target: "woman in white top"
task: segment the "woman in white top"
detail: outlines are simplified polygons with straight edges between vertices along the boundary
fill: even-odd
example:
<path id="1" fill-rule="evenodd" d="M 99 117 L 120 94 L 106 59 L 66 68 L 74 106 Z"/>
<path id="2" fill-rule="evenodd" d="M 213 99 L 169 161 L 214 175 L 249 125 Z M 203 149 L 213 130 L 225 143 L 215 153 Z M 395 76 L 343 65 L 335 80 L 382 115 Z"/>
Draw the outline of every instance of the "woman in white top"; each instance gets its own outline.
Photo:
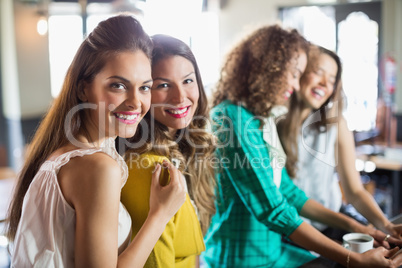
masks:
<path id="1" fill-rule="evenodd" d="M 288 116 L 278 124 L 281 139 L 288 157 L 286 165 L 289 173 L 294 178 L 294 183 L 310 197 L 332 210 L 339 211 L 342 203 L 342 196 L 336 172 L 345 195 L 347 201 L 353 205 L 364 217 L 378 229 L 386 233 L 379 232 L 370 234 L 380 243 L 385 241 L 401 244 L 402 225 L 395 225 L 387 219 L 374 199 L 363 187 L 360 176 L 355 167 L 355 146 L 352 133 L 348 130 L 346 122 L 342 115 L 341 76 L 342 70 L 341 61 L 335 53 L 322 47 L 312 45 L 309 53 L 307 67 L 300 81 L 300 91 L 293 95 L 290 100 Z M 318 229 L 324 230 L 325 226 L 314 224 Z M 392 235 L 395 239 L 388 237 Z"/>
<path id="2" fill-rule="evenodd" d="M 140 121 L 149 109 L 151 96 L 150 91 L 152 84 L 150 60 L 152 48 L 152 42 L 137 20 L 128 15 L 121 15 L 102 21 L 89 36 L 83 41 L 67 73 L 60 96 L 56 99 L 37 131 L 32 143 L 24 166 L 20 174 L 16 191 L 9 210 L 7 235 L 12 242 L 12 267 L 142 267 L 169 220 L 185 201 L 185 187 L 180 175 L 172 165 L 167 164 L 172 180 L 167 186 L 161 187 L 158 182 L 161 166 L 155 167 L 150 199 L 150 212 L 139 234 L 129 245 L 131 222 L 130 217 L 120 202 L 120 193 L 127 177 L 127 166 L 114 148 L 114 140 L 117 136 L 125 138 L 133 136 Z"/>

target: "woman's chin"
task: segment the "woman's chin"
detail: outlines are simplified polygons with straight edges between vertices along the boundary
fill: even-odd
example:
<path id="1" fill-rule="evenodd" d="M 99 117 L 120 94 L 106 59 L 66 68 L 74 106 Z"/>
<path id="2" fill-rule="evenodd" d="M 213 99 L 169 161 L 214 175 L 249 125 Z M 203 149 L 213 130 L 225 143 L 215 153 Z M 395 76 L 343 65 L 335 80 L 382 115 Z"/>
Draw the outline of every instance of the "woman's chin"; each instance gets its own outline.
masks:
<path id="1" fill-rule="evenodd" d="M 137 130 L 137 124 L 136 126 L 128 127 L 122 128 L 124 129 L 119 129 L 119 133 L 117 135 L 118 137 L 123 138 L 130 138 L 134 136 Z"/>

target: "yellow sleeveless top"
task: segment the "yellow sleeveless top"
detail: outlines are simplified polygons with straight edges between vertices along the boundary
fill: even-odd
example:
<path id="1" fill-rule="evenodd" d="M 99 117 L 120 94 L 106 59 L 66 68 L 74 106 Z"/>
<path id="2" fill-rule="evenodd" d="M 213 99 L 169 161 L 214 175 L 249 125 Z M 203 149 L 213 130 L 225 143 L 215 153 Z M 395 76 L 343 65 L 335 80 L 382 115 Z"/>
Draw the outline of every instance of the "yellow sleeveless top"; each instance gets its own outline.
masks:
<path id="1" fill-rule="evenodd" d="M 199 221 L 188 194 L 187 193 L 186 201 L 171 220 L 170 220 L 150 255 L 144 267 L 195 267 L 196 256 L 206 249 L 205 247 Z M 129 170 L 129 175 L 126 183 L 122 190 L 121 196 L 121 200 L 132 218 L 132 225 L 133 239 L 138 232 L 145 221 L 148 214 L 149 208 L 150 188 L 152 177 L 152 172 L 157 162 L 161 164 L 164 159 L 169 160 L 165 157 L 147 153 L 128 160 L 127 163 Z"/>

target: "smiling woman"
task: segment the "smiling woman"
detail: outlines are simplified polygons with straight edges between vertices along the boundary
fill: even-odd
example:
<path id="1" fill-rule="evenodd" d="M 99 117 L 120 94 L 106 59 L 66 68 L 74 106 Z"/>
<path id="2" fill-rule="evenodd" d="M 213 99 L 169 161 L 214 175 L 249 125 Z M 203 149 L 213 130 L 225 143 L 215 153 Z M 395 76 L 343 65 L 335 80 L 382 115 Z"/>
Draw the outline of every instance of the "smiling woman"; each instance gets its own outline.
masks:
<path id="1" fill-rule="evenodd" d="M 113 137 L 117 135 L 124 138 L 132 137 L 135 133 L 138 123 L 150 108 L 150 104 L 152 80 L 150 76 L 150 60 L 144 53 L 140 51 L 133 52 L 123 52 L 111 57 L 105 66 L 90 85 L 85 86 L 84 90 L 79 92 L 80 101 L 92 103 L 99 103 L 97 109 L 85 110 L 84 119 L 89 125 L 93 126 L 93 130 L 103 135 Z"/>
<path id="2" fill-rule="evenodd" d="M 384 214 L 372 196 L 363 186 L 359 173 L 355 167 L 355 160 L 356 156 L 353 136 L 347 126 L 343 113 L 343 93 L 341 80 L 342 68 L 341 61 L 337 54 L 323 47 L 311 45 L 307 68 L 300 81 L 301 87 L 299 92 L 291 97 L 288 116 L 278 126 L 281 139 L 288 157 L 286 165 L 292 177 L 295 184 L 309 196 L 335 212 L 342 211 L 343 205 L 341 187 L 347 202 L 352 204 L 364 217 L 378 229 L 398 239 L 402 238 L 402 225 L 390 222 Z M 341 239 L 342 231 L 331 228 L 326 224 L 322 224 L 316 221 L 311 221 L 312 225 L 321 231 L 337 239 Z M 386 234 L 377 235 L 373 233 L 368 233 L 381 243 Z"/>
<path id="3" fill-rule="evenodd" d="M 167 223 L 185 201 L 185 184 L 175 167 L 167 165 L 172 179 L 168 185 L 161 187 L 157 181 L 161 168 L 157 166 L 152 176 L 150 211 L 143 227 L 133 242 L 129 245 L 131 230 L 131 219 L 126 210 L 119 201 L 121 190 L 127 179 L 127 166 L 114 147 L 114 139 L 118 136 L 127 138 L 135 134 L 140 121 L 149 110 L 151 97 L 150 90 L 152 83 L 150 60 L 152 47 L 152 42 L 137 20 L 130 16 L 120 15 L 101 22 L 81 45 L 67 73 L 61 92 L 41 124 L 34 138 L 24 166 L 20 174 L 13 199 L 9 210 L 7 235 L 13 244 L 12 267 L 142 267 Z"/>
<path id="4" fill-rule="evenodd" d="M 283 165 L 286 155 L 279 140 L 275 122 L 277 118 L 277 104 L 283 104 L 289 93 L 295 91 L 291 98 L 303 89 L 298 77 L 305 71 L 309 44 L 296 30 L 284 30 L 278 25 L 268 25 L 257 29 L 238 43 L 227 55 L 221 71 L 221 77 L 217 85 L 211 116 L 214 122 L 213 127 L 219 141 L 216 152 L 217 157 L 225 160 L 225 164 L 214 173 L 217 181 L 217 213 L 213 216 L 210 228 L 205 236 L 206 251 L 201 255 L 208 267 L 299 267 L 316 257 L 309 251 L 314 251 L 347 267 L 394 267 L 402 261 L 402 256 L 389 259 L 398 249 L 388 251 L 384 248 L 379 248 L 368 251 L 362 255 L 352 252 L 330 239 L 302 220 L 302 216 L 351 231 L 381 233 L 384 240 L 385 234 L 373 228 L 364 226 L 340 213 L 335 213 L 310 198 L 293 183 Z M 298 246 L 286 242 L 288 239 L 294 241 Z M 239 169 L 238 158 L 244 164 Z M 263 162 L 255 161 L 263 158 Z"/>
<path id="5" fill-rule="evenodd" d="M 171 56 L 162 61 L 159 61 L 153 68 L 153 72 L 155 77 L 152 89 L 152 101 L 153 107 L 151 112 L 156 120 L 167 127 L 172 134 L 178 129 L 183 129 L 190 123 L 198 106 L 199 92 L 195 72 L 192 63 L 183 57 L 179 56 Z"/>
<path id="6" fill-rule="evenodd" d="M 214 147 L 213 136 L 207 131 L 206 126 L 208 119 L 208 105 L 197 63 L 193 54 L 188 46 L 183 42 L 173 37 L 162 35 L 157 35 L 152 37 L 154 44 L 152 67 L 153 86 L 150 112 L 145 117 L 144 122 L 149 123 L 140 126 L 138 132 L 130 141 L 133 146 L 141 139 L 143 135 L 147 135 L 147 141 L 145 145 L 139 148 L 131 148 L 126 152 L 126 160 L 129 167 L 129 178 L 126 185 L 122 190 L 122 202 L 126 207 L 133 219 L 133 233 L 134 237 L 138 236 L 138 231 L 146 219 L 149 209 L 149 188 L 151 184 L 151 172 L 154 166 L 163 160 L 176 162 L 185 180 L 188 193 L 184 204 L 169 222 L 147 261 L 145 267 L 194 267 L 198 255 L 206 249 L 203 240 L 203 233 L 208 227 L 211 217 L 215 213 L 213 188 L 214 184 L 211 157 Z M 164 184 L 168 179 L 161 179 Z M 150 131 L 146 126 L 153 127 Z"/>

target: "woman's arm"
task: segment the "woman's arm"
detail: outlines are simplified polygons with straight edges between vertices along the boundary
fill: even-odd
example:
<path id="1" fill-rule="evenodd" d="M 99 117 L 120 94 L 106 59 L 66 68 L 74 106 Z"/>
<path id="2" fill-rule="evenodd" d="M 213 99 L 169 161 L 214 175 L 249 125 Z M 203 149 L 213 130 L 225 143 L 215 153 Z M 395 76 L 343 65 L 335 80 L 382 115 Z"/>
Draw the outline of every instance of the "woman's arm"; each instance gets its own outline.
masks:
<path id="1" fill-rule="evenodd" d="M 383 241 L 386 235 L 385 233 L 370 226 L 363 225 L 354 219 L 344 214 L 335 212 L 328 209 L 319 203 L 312 199 L 309 199 L 305 204 L 299 214 L 303 216 L 312 220 L 317 221 L 329 226 L 349 232 L 356 232 L 369 234 L 371 236 L 375 239 L 375 246 L 383 246 L 389 248 L 388 242 L 396 244 L 401 245 L 401 240 L 393 238 L 389 238 L 387 242 Z"/>
<path id="2" fill-rule="evenodd" d="M 119 257 L 119 267 L 143 267 L 155 245 L 164 231 L 167 224 L 184 202 L 186 198 L 185 184 L 184 177 L 171 163 L 164 162 L 164 165 L 168 166 L 171 179 L 169 184 L 165 186 L 161 186 L 159 183 L 159 177 L 161 169 L 160 165 L 156 165 L 155 171 L 153 172 L 150 197 L 150 208 L 148 216 L 141 228 L 130 245 Z"/>
<path id="3" fill-rule="evenodd" d="M 347 201 L 353 205 L 364 217 L 377 228 L 398 238 L 402 238 L 402 225 L 394 225 L 388 220 L 370 193 L 366 191 L 361 182 L 360 174 L 358 172 L 355 167 L 355 161 L 356 157 L 355 150 L 355 146 L 352 134 L 347 127 L 346 122 L 342 116 L 339 121 L 338 133 L 338 137 L 336 146 L 338 147 L 338 155 L 334 156 L 338 159 L 337 173 L 338 172 L 341 184 Z"/>
<path id="4" fill-rule="evenodd" d="M 67 202 L 75 209 L 76 217 L 75 250 L 75 267 L 115 267 L 117 263 L 118 233 L 118 225 L 119 201 L 121 182 L 121 171 L 118 163 L 109 156 L 103 153 L 95 153 L 95 154 L 71 159 L 60 171 L 58 175 L 59 182 L 64 196 Z"/>
<path id="5" fill-rule="evenodd" d="M 300 215 L 306 218 L 323 223 L 324 224 L 332 227 L 350 232 L 362 231 L 364 226 L 355 220 L 341 213 L 338 213 L 326 208 L 322 205 L 313 199 L 309 199 L 302 208 Z"/>
<path id="6" fill-rule="evenodd" d="M 151 153 L 147 153 L 137 157 L 133 161 L 128 160 L 129 172 L 128 180 L 122 189 L 121 196 L 121 201 L 129 213 L 132 219 L 132 225 L 133 239 L 136 239 L 145 224 L 150 213 L 152 197 L 153 192 L 151 190 L 152 186 L 151 180 L 152 182 L 151 172 L 157 164 L 164 161 L 168 161 L 166 157 L 155 155 Z M 174 239 L 176 224 L 176 216 L 173 216 L 168 222 L 165 227 L 154 246 L 152 251 L 147 256 L 145 267 L 164 266 L 174 266 L 175 260 L 175 254 Z"/>
<path id="7" fill-rule="evenodd" d="M 273 179 L 273 169 L 270 162 L 270 153 L 260 128 L 260 121 L 245 109 L 243 107 L 234 105 L 230 105 L 213 109 L 214 130 L 220 142 L 217 148 L 216 153 L 223 163 L 220 167 L 227 177 L 237 194 L 240 198 L 245 206 L 256 219 L 274 231 L 286 235 L 288 235 L 296 229 L 302 221 L 295 208 L 290 205 L 285 197 L 278 188 Z M 303 204 L 308 199 L 299 189 L 297 189 L 299 202 Z"/>
<path id="8" fill-rule="evenodd" d="M 170 217 L 177 211 L 185 199 L 185 191 L 176 170 L 169 164 L 169 168 L 173 174 L 170 185 L 162 187 L 158 183 L 160 168 L 156 169 L 153 178 L 152 189 L 155 193 L 151 197 L 152 209 L 138 239 L 133 241 L 122 254 L 118 257 L 118 219 L 121 185 L 121 170 L 117 162 L 104 153 L 97 153 L 92 155 L 72 159 L 59 173 L 60 183 L 63 193 L 67 201 L 72 205 L 76 212 L 75 261 L 76 267 L 133 267 L 142 267 Z M 91 165 L 91 169 L 86 168 Z"/>
<path id="9" fill-rule="evenodd" d="M 387 259 L 395 254 L 398 250 L 398 248 L 394 248 L 393 250 L 386 250 L 385 248 L 381 247 L 368 251 L 362 254 L 355 253 L 348 250 L 339 244 L 327 237 L 310 225 L 304 222 L 288 237 L 293 241 L 306 249 L 314 251 L 327 258 L 335 261 L 347 267 L 398 267 L 402 262 L 401 258 L 395 258 L 395 260 Z"/>

